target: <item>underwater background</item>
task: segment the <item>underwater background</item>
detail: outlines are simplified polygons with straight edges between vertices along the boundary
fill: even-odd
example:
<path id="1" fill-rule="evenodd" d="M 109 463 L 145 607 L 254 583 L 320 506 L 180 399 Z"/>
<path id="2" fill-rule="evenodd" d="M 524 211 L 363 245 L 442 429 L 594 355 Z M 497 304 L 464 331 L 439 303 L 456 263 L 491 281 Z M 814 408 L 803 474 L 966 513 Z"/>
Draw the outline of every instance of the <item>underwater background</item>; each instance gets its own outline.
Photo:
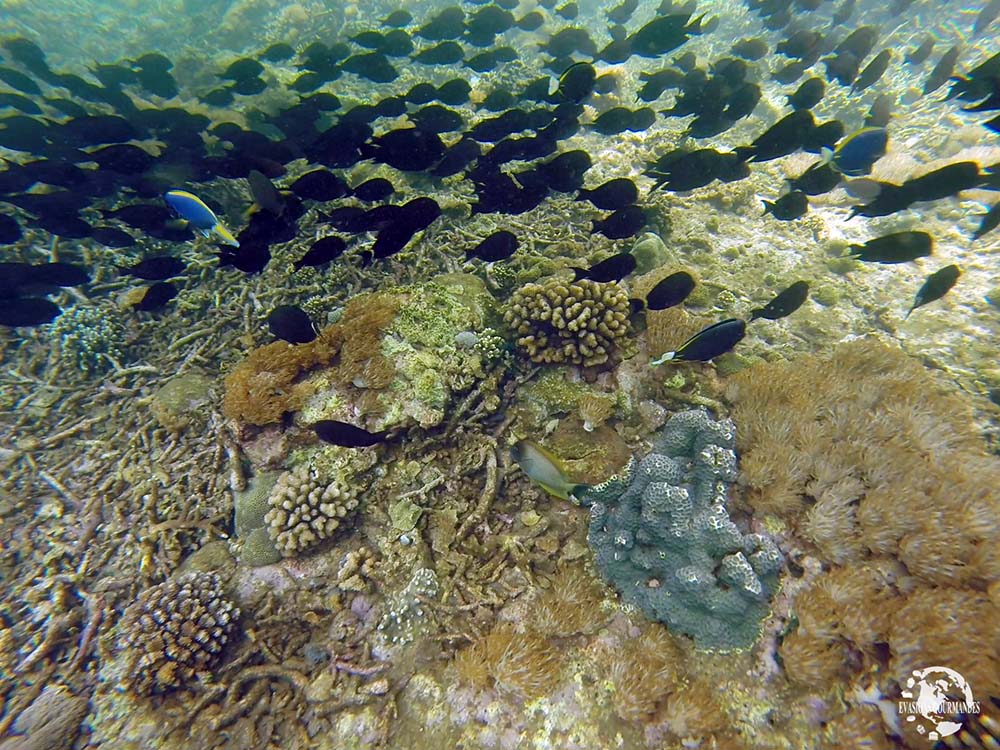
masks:
<path id="1" fill-rule="evenodd" d="M 0 0 L 0 750 L 187 748 L 717 748 L 999 748 L 1000 738 L 1000 1 L 872 0 L 361 2 Z"/>

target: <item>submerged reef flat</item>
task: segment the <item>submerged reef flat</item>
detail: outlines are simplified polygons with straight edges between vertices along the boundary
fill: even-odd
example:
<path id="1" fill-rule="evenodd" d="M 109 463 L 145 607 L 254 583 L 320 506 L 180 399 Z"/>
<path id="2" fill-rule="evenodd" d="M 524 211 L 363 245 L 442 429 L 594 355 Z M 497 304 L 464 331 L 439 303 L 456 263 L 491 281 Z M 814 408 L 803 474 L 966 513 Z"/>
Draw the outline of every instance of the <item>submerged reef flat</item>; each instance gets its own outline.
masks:
<path id="1" fill-rule="evenodd" d="M 0 750 L 423 750 L 661 750 L 979 749 L 1000 745 L 1000 285 L 994 272 L 1000 229 L 972 238 L 997 194 L 1000 141 L 970 99 L 943 100 L 953 82 L 996 53 L 997 20 L 930 0 L 871 3 L 611 3 L 360 3 L 172 0 L 166 3 L 6 2 L 0 15 L 0 310 L 12 316 L 0 339 Z M 822 157 L 818 148 L 768 159 L 760 134 L 791 112 L 792 74 L 823 79 L 826 92 L 808 112 L 853 133 L 889 99 L 888 150 L 864 176 L 840 181 L 788 221 L 763 210 Z M 967 680 L 980 710 L 905 717 L 916 669 L 943 665 Z M 890 197 L 939 168 L 974 161 L 976 183 L 882 216 L 855 215 L 865 189 Z M 905 231 L 932 235 L 932 254 L 885 266 L 858 259 L 863 243 Z M 687 357 L 718 323 L 748 320 L 730 351 Z M 961 267 L 954 289 L 911 311 L 924 279 L 951 263 Z M 796 282 L 809 290 L 788 313 L 750 318 Z M 749 84 L 713 119 L 693 110 L 733 83 Z M 193 184 L 186 221 L 175 224 L 161 194 Z M 934 66 L 956 45 L 961 55 L 936 92 L 923 93 Z M 923 65 L 902 60 L 933 27 L 933 54 Z M 849 50 L 877 29 L 877 41 L 848 76 Z M 126 110 L 144 128 L 111 136 L 112 114 Z M 449 55 L 458 47 L 462 62 L 432 65 L 418 55 Z M 88 125 L 113 143 L 72 141 Z M 680 273 L 688 280 L 677 300 L 662 291 Z M 891 49 L 884 75 L 864 67 Z M 938 723 L 959 729 L 934 745 Z M 676 165 L 696 152 L 694 175 Z M 291 328 L 273 312 L 294 309 Z"/>

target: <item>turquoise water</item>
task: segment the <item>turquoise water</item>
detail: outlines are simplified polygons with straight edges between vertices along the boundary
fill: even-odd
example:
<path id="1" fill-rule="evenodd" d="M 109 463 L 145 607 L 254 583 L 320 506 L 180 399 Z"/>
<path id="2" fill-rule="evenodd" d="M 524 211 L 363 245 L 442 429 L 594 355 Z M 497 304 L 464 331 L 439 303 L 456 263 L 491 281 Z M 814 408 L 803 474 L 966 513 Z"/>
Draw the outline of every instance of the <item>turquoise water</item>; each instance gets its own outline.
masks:
<path id="1" fill-rule="evenodd" d="M 1000 717 L 1000 525 L 998 320 L 1000 21 L 991 5 L 935 3 L 535 3 L 391 3 L 167 2 L 5 2 L 0 9 L 0 650 L 0 746 L 98 748 L 573 748 L 996 747 Z"/>

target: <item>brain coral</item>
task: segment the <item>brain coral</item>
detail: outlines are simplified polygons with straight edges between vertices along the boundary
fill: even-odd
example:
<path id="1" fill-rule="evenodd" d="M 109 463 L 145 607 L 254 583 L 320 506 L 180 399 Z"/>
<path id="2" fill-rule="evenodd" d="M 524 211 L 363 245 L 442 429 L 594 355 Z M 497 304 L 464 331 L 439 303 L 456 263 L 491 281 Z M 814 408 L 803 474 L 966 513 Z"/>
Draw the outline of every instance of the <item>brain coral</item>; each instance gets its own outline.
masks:
<path id="1" fill-rule="evenodd" d="M 514 292 L 505 319 L 517 335 L 517 345 L 535 363 L 569 363 L 587 366 L 601 365 L 616 357 L 630 330 L 628 296 L 622 287 L 614 283 L 598 283 L 586 279 L 570 283 L 554 278 L 541 283 L 528 283 Z"/>
<path id="2" fill-rule="evenodd" d="M 769 610 L 769 599 L 775 588 L 782 558 L 772 540 L 759 534 L 743 534 L 730 519 L 726 506 L 728 487 L 736 479 L 735 428 L 730 420 L 716 421 L 703 409 L 674 414 L 657 437 L 651 453 L 637 462 L 633 460 L 623 474 L 588 490 L 580 500 L 592 506 L 588 540 L 594 551 L 598 569 L 619 591 L 625 601 L 639 607 L 649 618 L 666 623 L 671 630 L 691 636 L 699 648 L 722 649 L 745 648 L 753 643 Z"/>

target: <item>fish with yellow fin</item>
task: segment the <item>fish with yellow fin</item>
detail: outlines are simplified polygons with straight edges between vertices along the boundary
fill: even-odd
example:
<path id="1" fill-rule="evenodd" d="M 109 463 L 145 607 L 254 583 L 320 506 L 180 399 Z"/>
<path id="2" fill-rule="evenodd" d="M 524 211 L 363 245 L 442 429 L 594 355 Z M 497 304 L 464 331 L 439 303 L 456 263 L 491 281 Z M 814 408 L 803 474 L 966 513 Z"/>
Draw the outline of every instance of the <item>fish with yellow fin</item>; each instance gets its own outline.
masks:
<path id="1" fill-rule="evenodd" d="M 201 233 L 204 237 L 217 236 L 223 243 L 239 248 L 239 242 L 232 234 L 219 220 L 214 213 L 200 198 L 189 192 L 181 190 L 170 190 L 164 194 L 165 201 L 194 229 Z"/>
<path id="2" fill-rule="evenodd" d="M 550 494 L 564 500 L 573 500 L 572 496 L 590 486 L 583 483 L 574 483 L 568 479 L 561 460 L 536 442 L 528 439 L 521 439 L 511 447 L 511 457 L 520 467 L 526 476 Z"/>

